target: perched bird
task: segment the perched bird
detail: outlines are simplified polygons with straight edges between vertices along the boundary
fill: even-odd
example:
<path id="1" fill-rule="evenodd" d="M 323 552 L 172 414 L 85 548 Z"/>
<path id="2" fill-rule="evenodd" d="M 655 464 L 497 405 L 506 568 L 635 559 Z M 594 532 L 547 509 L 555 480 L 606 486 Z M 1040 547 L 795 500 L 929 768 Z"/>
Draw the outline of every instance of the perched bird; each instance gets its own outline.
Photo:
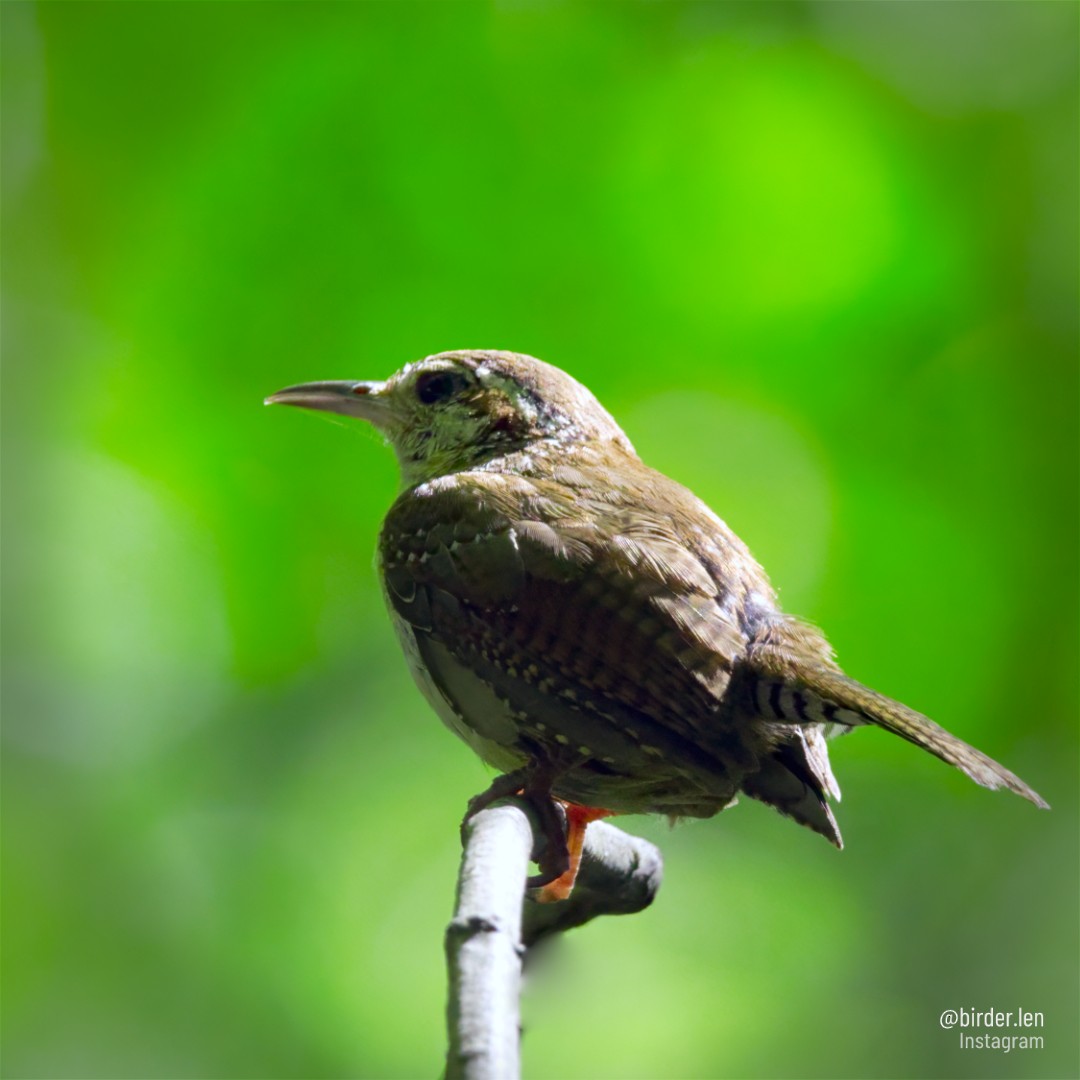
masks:
<path id="1" fill-rule="evenodd" d="M 1045 801 L 1014 774 L 919 713 L 847 677 L 820 631 L 782 612 L 765 573 L 733 531 L 689 490 L 641 462 L 623 431 L 587 389 L 562 370 L 531 357 L 502 351 L 443 352 L 407 365 L 384 382 L 317 382 L 284 388 L 265 401 L 360 417 L 382 432 L 398 455 L 403 486 L 381 529 L 378 560 L 388 607 L 414 678 L 442 720 L 502 776 L 471 804 L 472 811 L 502 795 L 522 791 L 542 815 L 549 844 L 534 885 L 545 885 L 548 900 L 568 894 L 587 822 L 609 813 L 656 812 L 674 817 L 712 817 L 745 793 L 843 846 L 828 799 L 841 797 L 828 760 L 825 735 L 863 725 L 879 726 L 936 755 L 987 788 L 1006 788 L 1045 808 Z M 551 799 L 566 803 L 567 837 Z"/>

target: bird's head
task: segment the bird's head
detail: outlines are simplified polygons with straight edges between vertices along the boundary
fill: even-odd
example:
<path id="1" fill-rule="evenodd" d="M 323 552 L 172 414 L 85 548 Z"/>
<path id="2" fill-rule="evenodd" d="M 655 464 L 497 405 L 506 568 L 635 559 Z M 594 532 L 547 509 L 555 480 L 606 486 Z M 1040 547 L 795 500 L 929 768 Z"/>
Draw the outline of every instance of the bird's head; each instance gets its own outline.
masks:
<path id="1" fill-rule="evenodd" d="M 409 364 L 383 382 L 345 381 L 315 382 L 288 387 L 266 398 L 266 404 L 286 404 L 366 419 L 385 435 L 397 454 L 406 488 L 436 477 L 475 467 L 540 442 L 557 451 L 585 442 L 611 442 L 632 453 L 632 448 L 625 435 L 588 389 L 556 367 L 526 355 L 499 351 L 456 351 L 437 354 Z"/>

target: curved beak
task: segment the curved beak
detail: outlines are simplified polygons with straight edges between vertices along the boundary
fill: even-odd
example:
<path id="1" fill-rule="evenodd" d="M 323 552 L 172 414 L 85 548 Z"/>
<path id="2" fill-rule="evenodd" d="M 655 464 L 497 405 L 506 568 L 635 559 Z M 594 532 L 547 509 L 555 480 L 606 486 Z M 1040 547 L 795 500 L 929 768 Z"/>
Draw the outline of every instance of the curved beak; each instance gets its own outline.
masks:
<path id="1" fill-rule="evenodd" d="M 380 427 L 389 417 L 389 400 L 385 392 L 386 384 L 382 382 L 348 381 L 322 381 L 294 385 L 278 391 L 265 398 L 264 405 L 281 404 L 337 413 L 366 420 Z"/>

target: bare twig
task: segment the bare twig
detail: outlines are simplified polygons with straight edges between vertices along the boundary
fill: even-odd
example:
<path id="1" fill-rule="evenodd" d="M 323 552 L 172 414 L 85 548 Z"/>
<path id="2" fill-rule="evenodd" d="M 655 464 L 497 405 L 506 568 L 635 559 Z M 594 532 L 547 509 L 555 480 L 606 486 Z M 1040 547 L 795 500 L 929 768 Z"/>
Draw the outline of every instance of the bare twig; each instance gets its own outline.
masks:
<path id="1" fill-rule="evenodd" d="M 522 903 L 529 860 L 537 856 L 533 836 L 541 836 L 531 808 L 522 800 L 510 797 L 478 813 L 467 822 L 455 914 L 445 933 L 449 978 L 447 1080 L 514 1080 L 519 1074 L 519 999 L 523 950 L 556 933 L 581 925 L 600 914 L 628 914 L 644 909 L 654 898 L 662 876 L 661 856 L 655 846 L 603 822 L 593 822 L 588 828 L 579 877 L 569 900 L 554 904 L 525 903 L 522 938 Z"/>

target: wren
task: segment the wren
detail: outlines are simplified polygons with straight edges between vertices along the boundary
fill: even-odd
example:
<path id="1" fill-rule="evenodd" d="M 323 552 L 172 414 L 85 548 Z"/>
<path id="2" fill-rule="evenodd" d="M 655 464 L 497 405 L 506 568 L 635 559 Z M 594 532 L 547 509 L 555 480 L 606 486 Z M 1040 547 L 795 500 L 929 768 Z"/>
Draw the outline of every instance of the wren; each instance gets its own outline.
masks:
<path id="1" fill-rule="evenodd" d="M 618 425 L 586 388 L 558 368 L 528 356 L 500 351 L 443 352 L 407 365 L 384 382 L 316 382 L 285 388 L 265 400 L 366 419 L 387 437 L 399 460 L 403 487 L 381 527 L 378 561 L 387 605 L 415 681 L 442 721 L 502 776 L 470 804 L 471 812 L 501 795 L 522 791 L 542 815 L 548 842 L 534 885 L 547 885 L 546 899 L 568 894 L 587 821 L 609 813 L 660 813 L 674 818 L 711 816 L 732 805 L 740 793 L 761 801 L 841 847 L 841 835 L 828 800 L 841 797 L 827 754 L 826 735 L 868 725 L 884 728 L 941 758 L 986 788 L 1005 788 L 1044 808 L 1045 801 L 1018 777 L 926 717 L 844 675 L 819 630 L 781 611 L 765 573 L 733 531 L 689 490 L 643 463 Z M 568 839 L 551 799 L 567 803 Z"/>

